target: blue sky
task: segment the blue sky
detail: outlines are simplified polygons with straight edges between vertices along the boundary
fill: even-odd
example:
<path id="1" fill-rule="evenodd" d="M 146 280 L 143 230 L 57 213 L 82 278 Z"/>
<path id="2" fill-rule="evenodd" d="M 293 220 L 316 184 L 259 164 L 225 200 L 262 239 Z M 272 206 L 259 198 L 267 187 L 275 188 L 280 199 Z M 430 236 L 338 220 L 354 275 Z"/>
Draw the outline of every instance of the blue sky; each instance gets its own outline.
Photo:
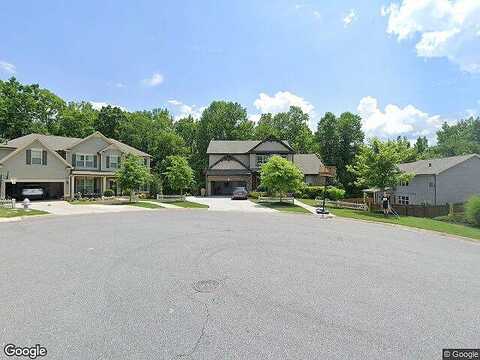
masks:
<path id="1" fill-rule="evenodd" d="M 354 111 L 363 115 L 366 134 L 387 137 L 402 135 L 412 138 L 422 134 L 432 138 L 441 121 L 451 121 L 480 111 L 480 8 L 479 0 L 446 0 L 266 1 L 252 0 L 230 1 L 41 1 L 1 2 L 0 7 L 0 79 L 6 79 L 13 75 L 24 83 L 38 83 L 68 100 L 115 104 L 133 110 L 167 107 L 178 116 L 189 113 L 196 115 L 213 100 L 235 100 L 246 107 L 253 120 L 263 111 L 283 111 L 290 105 L 298 105 L 311 114 L 313 127 L 324 112 Z"/>

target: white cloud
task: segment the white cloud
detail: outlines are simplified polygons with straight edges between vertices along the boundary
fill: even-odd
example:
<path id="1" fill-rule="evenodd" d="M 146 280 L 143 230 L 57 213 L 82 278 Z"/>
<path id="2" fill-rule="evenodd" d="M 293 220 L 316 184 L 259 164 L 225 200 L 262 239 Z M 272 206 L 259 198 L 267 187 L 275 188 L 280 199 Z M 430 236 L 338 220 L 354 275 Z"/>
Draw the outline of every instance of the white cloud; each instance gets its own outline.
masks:
<path id="1" fill-rule="evenodd" d="M 95 110 L 100 110 L 104 107 L 110 106 L 113 107 L 117 107 L 124 111 L 126 111 L 128 110 L 124 107 L 117 105 L 104 102 L 98 102 L 90 101 L 90 103 Z"/>
<path id="2" fill-rule="evenodd" d="M 315 10 L 316 11 L 313 11 L 314 18 L 315 16 L 318 20 L 319 19 L 321 18 L 321 14 L 320 12 Z"/>
<path id="3" fill-rule="evenodd" d="M 162 82 L 163 84 L 164 79 L 163 75 L 157 72 L 158 73 L 155 73 L 149 78 L 143 80 L 142 82 L 143 84 L 148 86 L 153 87 L 160 85 Z"/>
<path id="4" fill-rule="evenodd" d="M 291 93 L 287 91 L 278 91 L 274 96 L 270 96 L 265 93 L 260 93 L 258 98 L 254 102 L 254 106 L 263 113 L 272 113 L 285 112 L 289 110 L 290 106 L 296 106 L 301 108 L 305 112 L 313 116 L 314 106 L 303 98 Z"/>
<path id="5" fill-rule="evenodd" d="M 11 74 L 15 74 L 16 72 L 16 66 L 13 64 L 9 63 L 5 61 L 0 60 L 0 70 L 2 70 L 6 72 Z"/>
<path id="6" fill-rule="evenodd" d="M 354 9 L 351 9 L 347 15 L 343 17 L 342 21 L 343 21 L 345 27 L 347 27 L 353 23 L 353 22 L 357 17 L 356 13 Z"/>
<path id="7" fill-rule="evenodd" d="M 115 87 L 120 88 L 125 88 L 126 86 L 126 85 L 120 82 L 118 82 L 114 84 Z"/>
<path id="8" fill-rule="evenodd" d="M 249 114 L 248 117 L 249 120 L 255 123 L 258 123 L 259 119 L 260 121 L 261 115 L 262 114 Z"/>
<path id="9" fill-rule="evenodd" d="M 176 115 L 174 116 L 175 120 L 176 120 L 190 116 L 191 116 L 196 119 L 200 118 L 202 113 L 205 108 L 206 107 L 198 107 L 195 105 L 187 105 L 180 101 L 175 99 L 168 100 L 168 102 L 175 109 Z"/>
<path id="10" fill-rule="evenodd" d="M 388 16 L 388 23 L 387 32 L 397 36 L 399 41 L 412 38 L 417 35 L 416 51 L 418 56 L 427 58 L 440 57 L 445 57 L 457 65 L 464 71 L 474 73 L 480 73 L 480 0 L 402 0 L 400 4 L 394 3 L 382 8 L 381 12 L 383 16 Z"/>
<path id="11" fill-rule="evenodd" d="M 357 110 L 362 119 L 362 125 L 365 132 L 368 137 L 376 136 L 382 138 L 390 138 L 400 136 L 405 136 L 410 139 L 414 139 L 420 136 L 425 136 L 433 140 L 437 131 L 445 120 L 437 115 L 432 116 L 416 108 L 412 104 L 402 108 L 396 105 L 390 104 L 386 106 L 384 112 L 379 108 L 377 99 L 368 96 L 361 99 L 359 104 Z"/>

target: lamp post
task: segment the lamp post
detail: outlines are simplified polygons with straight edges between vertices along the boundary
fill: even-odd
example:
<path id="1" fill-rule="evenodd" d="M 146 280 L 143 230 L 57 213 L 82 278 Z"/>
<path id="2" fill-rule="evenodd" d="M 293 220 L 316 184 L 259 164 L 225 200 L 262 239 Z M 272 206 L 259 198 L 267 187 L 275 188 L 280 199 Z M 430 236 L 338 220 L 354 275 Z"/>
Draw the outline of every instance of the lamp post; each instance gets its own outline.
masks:
<path id="1" fill-rule="evenodd" d="M 322 206 L 321 208 L 317 208 L 316 213 L 322 215 L 328 215 L 329 213 L 325 206 L 326 206 L 326 197 L 328 181 L 329 178 L 335 177 L 336 173 L 336 167 L 334 166 L 323 166 L 320 172 L 320 176 L 324 177 L 324 186 L 323 197 Z"/>

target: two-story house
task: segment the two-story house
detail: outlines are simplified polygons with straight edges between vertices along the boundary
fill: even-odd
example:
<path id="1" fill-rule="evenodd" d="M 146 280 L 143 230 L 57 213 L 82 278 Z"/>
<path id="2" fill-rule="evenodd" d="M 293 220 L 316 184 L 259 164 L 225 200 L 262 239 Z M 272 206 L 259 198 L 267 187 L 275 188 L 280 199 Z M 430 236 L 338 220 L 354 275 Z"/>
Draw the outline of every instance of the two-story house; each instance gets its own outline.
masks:
<path id="1" fill-rule="evenodd" d="M 306 184 L 318 185 L 322 185 L 324 180 L 320 175 L 323 165 L 320 159 L 314 154 L 296 154 L 287 141 L 269 139 L 262 141 L 257 140 L 235 141 L 212 140 L 209 144 L 207 151 L 209 159 L 209 164 L 206 174 L 207 195 L 230 195 L 235 187 L 246 187 L 249 192 L 257 188 L 259 184 L 259 172 L 261 165 L 265 163 L 271 156 L 276 155 L 281 156 L 296 164 L 303 171 Z"/>
<path id="2" fill-rule="evenodd" d="M 39 186 L 44 189 L 49 198 L 69 198 L 78 193 L 102 193 L 107 189 L 118 190 L 115 181 L 115 172 L 119 167 L 123 154 L 133 154 L 142 158 L 146 166 L 150 167 L 150 155 L 116 140 L 108 138 L 99 132 L 96 132 L 84 139 L 36 134 L 31 134 L 11 140 L 0 146 L 0 173 L 4 179 L 1 183 L 0 198 L 11 197 L 18 197 L 24 187 L 33 186 Z"/>
<path id="3" fill-rule="evenodd" d="M 460 203 L 464 203 L 473 195 L 480 195 L 480 156 L 475 154 L 474 154 L 435 159 L 421 160 L 409 163 L 399 164 L 399 170 L 415 175 L 409 182 L 401 183 L 394 189 L 391 192 L 393 196 L 392 202 L 397 204 L 408 205 L 417 205 L 424 204 L 439 205 Z"/>

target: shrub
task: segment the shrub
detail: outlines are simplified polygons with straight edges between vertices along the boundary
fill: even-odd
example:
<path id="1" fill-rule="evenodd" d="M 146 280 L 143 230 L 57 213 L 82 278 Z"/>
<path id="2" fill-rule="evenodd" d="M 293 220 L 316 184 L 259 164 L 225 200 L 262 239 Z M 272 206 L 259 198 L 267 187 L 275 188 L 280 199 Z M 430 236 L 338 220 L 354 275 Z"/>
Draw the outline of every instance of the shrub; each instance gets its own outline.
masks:
<path id="1" fill-rule="evenodd" d="M 323 195 L 324 187 L 322 186 L 305 186 L 303 190 L 303 196 L 306 198 L 310 199 L 314 199 L 318 197 L 322 197 Z"/>
<path id="2" fill-rule="evenodd" d="M 465 206 L 465 216 L 467 220 L 471 223 L 475 225 L 480 226 L 480 196 L 472 196 L 468 201 Z"/>
<path id="3" fill-rule="evenodd" d="M 111 189 L 106 189 L 103 194 L 106 197 L 113 197 L 114 195 L 114 191 Z"/>
<path id="4" fill-rule="evenodd" d="M 327 197 L 331 200 L 339 200 L 345 197 L 345 190 L 332 186 L 327 188 Z"/>
<path id="5" fill-rule="evenodd" d="M 257 199 L 262 196 L 264 196 L 267 194 L 264 192 L 257 191 L 253 191 L 249 193 L 249 197 L 253 199 Z"/>

